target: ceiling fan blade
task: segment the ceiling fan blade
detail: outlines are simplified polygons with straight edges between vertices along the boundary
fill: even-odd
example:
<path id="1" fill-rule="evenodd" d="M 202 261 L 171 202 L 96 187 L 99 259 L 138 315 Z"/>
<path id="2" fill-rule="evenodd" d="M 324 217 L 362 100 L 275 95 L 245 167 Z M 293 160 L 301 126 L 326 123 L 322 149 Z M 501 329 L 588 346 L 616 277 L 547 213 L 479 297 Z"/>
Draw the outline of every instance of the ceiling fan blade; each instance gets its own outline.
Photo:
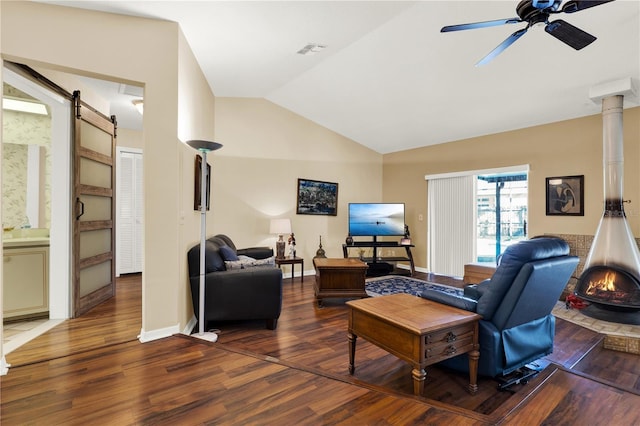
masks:
<path id="1" fill-rule="evenodd" d="M 473 29 L 490 27 L 516 23 L 523 22 L 518 18 L 512 18 L 508 19 L 502 19 L 489 21 L 485 21 L 473 23 L 462 24 L 446 26 L 441 29 L 441 32 L 449 32 L 456 31 Z"/>
<path id="2" fill-rule="evenodd" d="M 597 6 L 614 1 L 615 0 L 571 0 L 566 3 L 562 8 L 562 12 L 567 13 L 572 13 L 580 11 L 589 8 Z"/>
<path id="3" fill-rule="evenodd" d="M 478 62 L 477 61 L 476 66 L 480 66 L 485 65 L 492 60 L 527 32 L 528 26 L 515 32 L 511 35 L 493 50 Z"/>
<path id="4" fill-rule="evenodd" d="M 556 20 L 549 23 L 545 26 L 545 31 L 564 43 L 577 50 L 582 49 L 596 40 L 596 37 L 562 20 Z"/>

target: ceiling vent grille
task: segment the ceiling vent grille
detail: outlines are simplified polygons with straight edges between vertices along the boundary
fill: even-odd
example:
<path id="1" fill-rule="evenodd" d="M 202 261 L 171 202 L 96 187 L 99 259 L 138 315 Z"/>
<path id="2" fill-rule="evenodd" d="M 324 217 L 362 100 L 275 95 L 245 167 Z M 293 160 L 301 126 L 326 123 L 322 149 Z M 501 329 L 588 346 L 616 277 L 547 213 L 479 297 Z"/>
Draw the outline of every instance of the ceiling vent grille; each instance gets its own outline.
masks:
<path id="1" fill-rule="evenodd" d="M 298 54 L 303 55 L 312 55 L 316 53 L 318 53 L 325 49 L 328 46 L 324 45 L 315 43 L 309 43 L 297 52 Z"/>

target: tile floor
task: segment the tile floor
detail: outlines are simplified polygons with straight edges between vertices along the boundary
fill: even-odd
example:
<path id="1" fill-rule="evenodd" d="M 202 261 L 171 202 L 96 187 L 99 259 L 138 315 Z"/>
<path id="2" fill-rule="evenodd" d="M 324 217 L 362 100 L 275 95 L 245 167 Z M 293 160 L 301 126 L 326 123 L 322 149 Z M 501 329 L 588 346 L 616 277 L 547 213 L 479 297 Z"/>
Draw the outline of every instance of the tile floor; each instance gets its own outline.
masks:
<path id="1" fill-rule="evenodd" d="M 4 354 L 8 354 L 17 348 L 57 325 L 64 320 L 52 320 L 45 318 L 46 319 L 41 319 L 26 321 L 12 323 L 3 325 L 3 350 Z"/>

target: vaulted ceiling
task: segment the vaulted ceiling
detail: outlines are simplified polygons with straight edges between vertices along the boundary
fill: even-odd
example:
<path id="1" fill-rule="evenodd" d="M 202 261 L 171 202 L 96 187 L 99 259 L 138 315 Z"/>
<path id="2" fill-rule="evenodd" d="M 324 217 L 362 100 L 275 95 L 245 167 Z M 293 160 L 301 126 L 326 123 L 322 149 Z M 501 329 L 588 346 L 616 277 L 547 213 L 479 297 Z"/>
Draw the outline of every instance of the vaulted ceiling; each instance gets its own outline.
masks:
<path id="1" fill-rule="evenodd" d="M 640 2 L 636 0 L 618 0 L 575 13 L 552 16 L 550 20 L 562 19 L 597 37 L 595 42 L 578 52 L 545 32 L 544 26 L 536 25 L 489 64 L 477 68 L 474 64 L 526 23 L 520 23 L 442 34 L 439 29 L 446 25 L 516 17 L 516 1 L 115 1 L 46 1 L 50 3 L 179 22 L 216 97 L 262 97 L 381 153 L 387 153 L 600 113 L 600 105 L 589 98 L 590 87 L 609 81 L 630 78 L 637 88 L 640 84 Z M 308 43 L 327 45 L 325 49 L 311 56 L 296 53 Z M 638 96 L 627 96 L 624 108 L 639 106 Z"/>

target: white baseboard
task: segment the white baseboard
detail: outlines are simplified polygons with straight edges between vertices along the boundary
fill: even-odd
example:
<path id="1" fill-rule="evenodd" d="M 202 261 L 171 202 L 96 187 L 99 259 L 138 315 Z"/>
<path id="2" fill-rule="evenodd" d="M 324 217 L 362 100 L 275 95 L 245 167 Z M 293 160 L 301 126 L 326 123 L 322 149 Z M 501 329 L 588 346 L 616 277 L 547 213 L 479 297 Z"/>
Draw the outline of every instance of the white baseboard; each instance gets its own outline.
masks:
<path id="1" fill-rule="evenodd" d="M 0 376 L 5 375 L 9 372 L 8 371 L 10 364 L 7 363 L 5 358 L 3 355 L 0 359 Z"/>
<path id="2" fill-rule="evenodd" d="M 189 335 L 192 333 L 197 323 L 197 320 L 194 314 L 185 327 L 182 332 L 182 334 Z"/>
<path id="3" fill-rule="evenodd" d="M 174 335 L 180 333 L 179 325 L 173 326 L 161 329 L 146 331 L 142 329 L 137 339 L 142 343 L 144 343 L 160 339 Z"/>
<path id="4" fill-rule="evenodd" d="M 429 270 L 427 268 L 419 267 L 415 267 L 415 271 L 427 274 L 428 272 L 429 274 Z"/>
<path id="5" fill-rule="evenodd" d="M 405 264 L 398 264 L 395 266 L 399 269 L 401 269 L 410 270 L 410 266 Z M 419 267 L 415 267 L 415 271 L 423 273 L 429 273 L 429 271 L 425 268 Z"/>

